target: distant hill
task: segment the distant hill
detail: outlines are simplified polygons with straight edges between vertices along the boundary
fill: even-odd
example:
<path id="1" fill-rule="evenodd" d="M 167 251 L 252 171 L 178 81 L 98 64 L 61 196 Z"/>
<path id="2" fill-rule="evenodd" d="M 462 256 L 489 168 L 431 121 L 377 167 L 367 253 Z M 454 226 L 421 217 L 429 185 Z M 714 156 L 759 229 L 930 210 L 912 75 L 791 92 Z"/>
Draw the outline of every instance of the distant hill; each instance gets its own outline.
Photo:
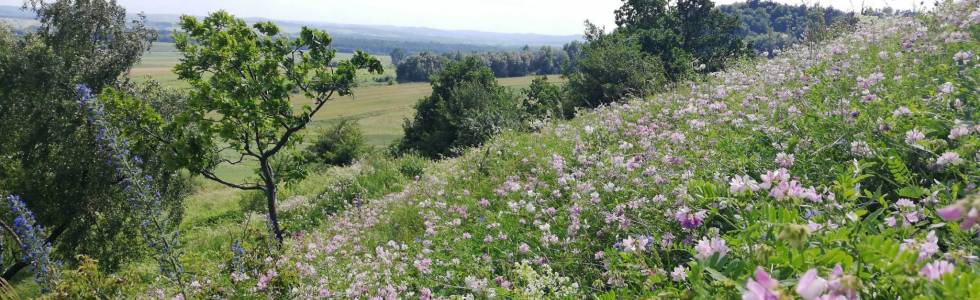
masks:
<path id="1" fill-rule="evenodd" d="M 273 20 L 261 18 L 246 18 L 248 22 L 273 21 L 283 28 L 284 32 L 291 33 L 299 32 L 301 27 L 307 26 L 325 30 L 334 37 L 334 45 L 338 50 L 348 52 L 358 48 L 376 54 L 386 54 L 396 48 L 401 48 L 409 52 L 429 51 L 442 53 L 459 51 L 463 52 L 508 50 L 521 48 L 526 45 L 533 46 L 559 46 L 581 38 L 576 35 L 563 36 L 532 34 L 498 33 L 463 30 L 447 30 L 417 27 L 342 24 L 323 22 L 308 22 L 281 20 Z M 0 22 L 5 20 L 13 26 L 15 31 L 22 32 L 37 24 L 33 21 L 34 15 L 15 6 L 0 6 Z M 180 15 L 164 14 L 147 14 L 147 24 L 161 32 L 160 41 L 167 42 L 172 40 L 171 34 L 175 28 Z"/>

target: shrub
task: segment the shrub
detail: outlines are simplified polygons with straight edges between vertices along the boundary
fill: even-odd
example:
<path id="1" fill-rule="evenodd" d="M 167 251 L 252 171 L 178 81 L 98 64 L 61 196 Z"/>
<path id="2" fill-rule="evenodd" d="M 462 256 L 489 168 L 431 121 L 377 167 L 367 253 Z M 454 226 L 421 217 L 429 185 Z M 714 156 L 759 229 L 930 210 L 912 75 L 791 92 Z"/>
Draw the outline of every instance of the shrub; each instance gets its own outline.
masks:
<path id="1" fill-rule="evenodd" d="M 639 45 L 621 35 L 604 35 L 599 28 L 592 26 L 588 35 L 589 43 L 584 47 L 572 73 L 568 75 L 569 80 L 567 86 L 569 93 L 566 107 L 571 108 L 580 107 L 593 108 L 603 104 L 621 101 L 631 96 L 640 97 L 650 94 L 654 89 L 663 85 L 665 81 L 663 67 L 657 58 L 646 54 L 641 51 Z"/>
<path id="2" fill-rule="evenodd" d="M 330 166 L 346 166 L 351 164 L 363 155 L 367 149 L 362 131 L 356 122 L 345 120 L 324 130 L 307 150 L 306 156 L 308 161 L 322 164 Z"/>
<path id="3" fill-rule="evenodd" d="M 539 77 L 534 79 L 529 87 L 522 91 L 523 97 L 522 105 L 525 112 L 532 118 L 563 118 L 571 116 L 570 112 L 566 111 L 564 101 L 566 94 L 564 87 L 560 85 L 548 82 L 548 77 Z"/>
<path id="4" fill-rule="evenodd" d="M 417 102 L 415 118 L 406 121 L 404 127 L 405 135 L 399 146 L 399 152 L 404 153 L 416 152 L 424 156 L 432 158 L 454 155 L 453 150 L 478 145 L 497 132 L 505 128 L 510 128 L 520 124 L 524 115 L 519 102 L 511 92 L 498 84 L 491 70 L 474 57 L 469 57 L 459 62 L 452 63 L 432 80 L 433 94 Z"/>
<path id="5" fill-rule="evenodd" d="M 406 155 L 400 159 L 399 171 L 403 175 L 408 178 L 414 178 L 419 177 L 424 174 L 425 170 L 426 163 L 426 159 L 419 156 L 413 155 Z"/>

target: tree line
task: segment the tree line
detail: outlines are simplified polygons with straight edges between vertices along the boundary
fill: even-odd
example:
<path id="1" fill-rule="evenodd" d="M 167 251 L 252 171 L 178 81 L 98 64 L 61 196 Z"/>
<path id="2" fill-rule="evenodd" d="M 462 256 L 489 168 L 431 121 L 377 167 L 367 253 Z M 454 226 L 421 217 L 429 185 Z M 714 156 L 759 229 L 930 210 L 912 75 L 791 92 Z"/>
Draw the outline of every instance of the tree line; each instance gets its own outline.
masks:
<path id="1" fill-rule="evenodd" d="M 682 40 L 687 48 L 706 48 L 695 45 L 719 42 L 717 32 L 728 32 L 757 53 L 767 52 L 771 54 L 776 50 L 804 40 L 817 38 L 808 35 L 834 24 L 854 24 L 856 20 L 853 15 L 836 9 L 802 5 L 788 5 L 767 1 L 754 0 L 746 2 L 719 6 L 715 12 L 714 7 L 698 1 L 682 1 L 672 7 L 685 10 L 698 10 L 696 16 L 711 16 L 704 19 L 673 13 L 668 8 L 650 12 L 638 11 L 618 11 L 617 16 L 623 22 L 651 22 L 647 20 L 627 20 L 637 13 L 658 14 L 666 26 L 687 26 Z M 573 41 L 559 48 L 545 46 L 534 50 L 527 46 L 517 51 L 492 51 L 474 52 L 461 49 L 450 52 L 430 51 L 415 52 L 410 49 L 398 48 L 388 52 L 397 68 L 397 77 L 400 82 L 424 82 L 440 71 L 450 62 L 457 62 L 467 57 L 473 56 L 490 68 L 494 75 L 501 78 L 525 76 L 535 74 L 561 74 L 573 69 L 585 43 L 581 41 Z M 668 73 L 684 73 L 684 65 L 677 63 L 688 59 L 666 52 L 673 49 L 666 46 L 656 50 L 657 44 L 670 45 L 679 37 L 675 33 L 663 37 L 639 36 L 648 52 L 661 52 L 660 59 L 667 59 Z M 720 27 L 701 26 L 697 28 L 691 24 L 701 21 L 709 22 Z M 716 62 L 705 61 L 708 71 L 718 70 Z M 700 59 L 711 59 L 717 56 L 700 53 Z M 646 9 L 641 0 L 635 9 Z M 730 42 L 736 40 L 730 37 L 725 39 Z M 703 37 L 693 36 L 705 32 Z M 684 52 L 675 54 L 685 56 Z M 589 32 L 584 37 L 589 39 Z"/>
<path id="2" fill-rule="evenodd" d="M 428 81 L 430 77 L 440 71 L 451 62 L 459 62 L 471 56 L 490 68 L 495 77 L 517 77 L 535 74 L 542 75 L 562 73 L 574 56 L 569 54 L 570 48 L 581 44 L 573 43 L 560 48 L 545 46 L 536 49 L 526 46 L 518 51 L 502 51 L 466 53 L 462 51 L 451 53 L 437 54 L 433 52 L 421 52 L 406 57 L 404 49 L 396 49 L 389 53 L 393 62 L 397 67 L 397 77 L 400 82 L 421 82 Z"/>
<path id="3" fill-rule="evenodd" d="M 782 4 L 770 1 L 752 0 L 744 2 L 718 6 L 721 12 L 738 17 L 741 23 L 736 33 L 752 46 L 756 52 L 772 52 L 808 38 L 808 34 L 812 33 L 813 29 L 839 23 L 852 24 L 857 21 L 853 15 L 830 7 Z"/>

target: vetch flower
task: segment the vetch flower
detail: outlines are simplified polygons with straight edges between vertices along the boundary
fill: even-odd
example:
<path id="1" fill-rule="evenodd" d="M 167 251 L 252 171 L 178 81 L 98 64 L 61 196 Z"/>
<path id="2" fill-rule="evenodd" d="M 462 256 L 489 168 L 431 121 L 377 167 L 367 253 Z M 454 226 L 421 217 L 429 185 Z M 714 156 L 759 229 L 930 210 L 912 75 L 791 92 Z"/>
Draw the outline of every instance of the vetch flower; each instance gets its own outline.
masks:
<path id="1" fill-rule="evenodd" d="M 816 269 L 810 269 L 800 278 L 795 290 L 803 299 L 808 300 L 818 299 L 828 288 L 828 284 L 826 280 L 818 276 Z"/>
<path id="2" fill-rule="evenodd" d="M 795 157 L 793 154 L 789 154 L 781 152 L 779 153 L 778 153 L 775 159 L 776 164 L 782 168 L 790 168 L 794 165 L 795 161 Z"/>
<path id="3" fill-rule="evenodd" d="M 926 264 L 920 271 L 920 275 L 930 280 L 936 280 L 941 278 L 945 274 L 950 273 L 954 271 L 954 265 L 944 260 L 939 260 Z"/>
<path id="4" fill-rule="evenodd" d="M 671 277 L 673 281 L 680 282 L 686 280 L 687 274 L 686 272 L 686 268 L 682 266 L 676 266 L 671 273 Z"/>
<path id="5" fill-rule="evenodd" d="M 692 212 L 692 210 L 686 207 L 683 207 L 675 213 L 675 218 L 680 224 L 684 229 L 693 229 L 698 227 L 702 225 L 703 221 L 706 216 L 707 212 L 704 210 L 700 210 L 696 212 Z"/>
<path id="6" fill-rule="evenodd" d="M 963 162 L 963 161 L 959 154 L 955 152 L 944 152 L 940 157 L 936 159 L 936 164 L 940 166 L 957 165 Z"/>
<path id="7" fill-rule="evenodd" d="M 905 142 L 908 144 L 914 144 L 924 139 L 925 137 L 924 133 L 916 129 L 914 129 L 907 132 L 906 131 L 905 138 Z"/>
<path id="8" fill-rule="evenodd" d="M 721 257 L 726 256 L 729 249 L 726 244 L 726 242 L 723 238 L 715 237 L 710 239 L 704 238 L 699 241 L 695 247 L 696 252 L 695 257 L 703 260 L 709 258 L 717 253 Z"/>
<path id="9" fill-rule="evenodd" d="M 780 296 L 778 289 L 778 282 L 770 277 L 770 275 L 761 267 L 757 267 L 753 278 L 749 279 L 746 284 L 746 290 L 742 295 L 742 300 L 778 300 Z"/>
<path id="10" fill-rule="evenodd" d="M 976 225 L 980 219 L 980 195 L 976 194 L 964 199 L 956 202 L 944 208 L 937 209 L 936 213 L 942 218 L 947 221 L 961 221 L 960 226 L 961 230 L 968 230 Z"/>

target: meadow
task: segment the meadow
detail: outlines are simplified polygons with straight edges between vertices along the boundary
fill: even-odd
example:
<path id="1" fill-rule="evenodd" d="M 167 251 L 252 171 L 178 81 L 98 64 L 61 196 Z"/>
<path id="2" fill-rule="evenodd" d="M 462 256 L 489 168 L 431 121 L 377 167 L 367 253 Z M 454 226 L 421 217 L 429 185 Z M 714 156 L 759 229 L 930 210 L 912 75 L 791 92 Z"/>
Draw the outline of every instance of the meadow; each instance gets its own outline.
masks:
<path id="1" fill-rule="evenodd" d="M 266 256 L 262 242 L 242 238 L 243 252 L 215 252 L 232 272 L 214 271 L 213 276 L 196 276 L 199 295 L 263 295 L 275 298 L 411 298 L 622 299 L 645 298 L 791 299 L 970 299 L 980 295 L 977 255 L 977 151 L 980 145 L 976 120 L 978 70 L 974 51 L 980 34 L 980 10 L 953 6 L 928 16 L 909 18 L 864 18 L 854 32 L 817 45 L 796 46 L 773 59 L 752 59 L 725 71 L 684 83 L 662 94 L 597 109 L 571 121 L 553 123 L 537 132 L 508 132 L 458 158 L 424 164 L 423 177 L 397 174 L 411 161 L 386 158 L 364 160 L 344 175 L 303 181 L 292 190 L 304 200 L 286 219 L 295 232 L 278 255 Z"/>
<path id="2" fill-rule="evenodd" d="M 419 99 L 431 95 L 431 86 L 427 83 L 414 83 L 390 84 L 386 81 L 377 81 L 378 78 L 394 77 L 394 67 L 389 56 L 380 55 L 376 56 L 385 66 L 385 73 L 378 75 L 362 71 L 359 75 L 359 86 L 351 96 L 337 97 L 328 104 L 325 109 L 315 116 L 307 133 L 315 134 L 320 129 L 345 120 L 356 121 L 363 131 L 367 145 L 382 148 L 389 145 L 403 135 L 402 125 L 405 119 L 414 115 L 414 106 Z M 137 83 L 153 80 L 166 87 L 180 89 L 188 88 L 186 82 L 180 81 L 173 72 L 173 67 L 179 62 L 180 54 L 172 43 L 155 43 L 150 51 L 144 55 L 140 64 L 133 68 L 128 75 Z M 217 170 L 218 174 L 229 178 L 240 179 L 253 174 L 253 168 L 248 166 L 234 166 Z M 500 85 L 517 90 L 528 87 L 536 76 L 498 78 Z M 301 96 L 296 98 L 296 106 L 312 103 L 310 99 Z M 564 82 L 560 75 L 549 75 L 549 80 L 556 82 Z M 351 53 L 338 53 L 338 59 L 350 58 Z"/>
<path id="3" fill-rule="evenodd" d="M 236 191 L 198 177 L 192 178 L 194 191 L 167 214 L 161 213 L 161 193 L 148 184 L 155 178 L 141 171 L 148 164 L 126 150 L 131 144 L 107 120 L 99 103 L 116 100 L 110 92 L 93 97 L 84 87 L 77 88 L 100 152 L 107 152 L 111 175 L 121 174 L 125 200 L 143 230 L 147 253 L 108 271 L 84 256 L 71 266 L 48 268 L 48 248 L 24 202 L 8 196 L 21 246 L 35 274 L 21 274 L 11 284 L 19 296 L 52 298 L 125 299 L 737 299 L 749 300 L 980 299 L 980 55 L 980 0 L 942 3 L 932 12 L 905 16 L 858 16 L 854 24 L 782 50 L 776 55 L 740 55 L 717 72 L 691 74 L 648 93 L 578 111 L 572 119 L 535 118 L 520 126 L 494 128 L 493 135 L 454 157 L 425 158 L 416 154 L 371 151 L 348 167 L 300 166 L 305 176 L 265 187 L 276 200 L 284 236 L 277 241 L 272 210 L 261 191 Z M 315 119 L 309 133 L 341 120 L 357 120 L 377 150 L 399 137 L 402 120 L 412 114 L 412 104 L 432 91 L 427 84 L 389 84 L 367 76 L 352 97 L 333 99 Z M 185 88 L 166 71 L 179 57 L 163 43 L 129 74 L 139 80 L 156 79 L 173 88 Z M 469 60 L 484 69 L 440 78 L 451 80 L 475 75 L 487 82 L 493 74 L 477 60 Z M 532 77 L 498 79 L 511 89 L 529 85 Z M 252 172 L 244 169 L 220 169 L 222 175 L 241 178 Z M 595 61 L 631 70 L 608 58 L 637 56 L 602 56 Z M 195 146 L 194 139 L 150 150 Z M 157 223 L 180 219 L 175 231 Z M 607 87 L 622 77 L 598 83 Z M 207 120 L 207 110 L 192 116 Z M 274 106 L 274 115 L 289 107 Z M 293 171 L 288 164 L 278 175 Z M 310 100 L 296 99 L 295 107 Z"/>

